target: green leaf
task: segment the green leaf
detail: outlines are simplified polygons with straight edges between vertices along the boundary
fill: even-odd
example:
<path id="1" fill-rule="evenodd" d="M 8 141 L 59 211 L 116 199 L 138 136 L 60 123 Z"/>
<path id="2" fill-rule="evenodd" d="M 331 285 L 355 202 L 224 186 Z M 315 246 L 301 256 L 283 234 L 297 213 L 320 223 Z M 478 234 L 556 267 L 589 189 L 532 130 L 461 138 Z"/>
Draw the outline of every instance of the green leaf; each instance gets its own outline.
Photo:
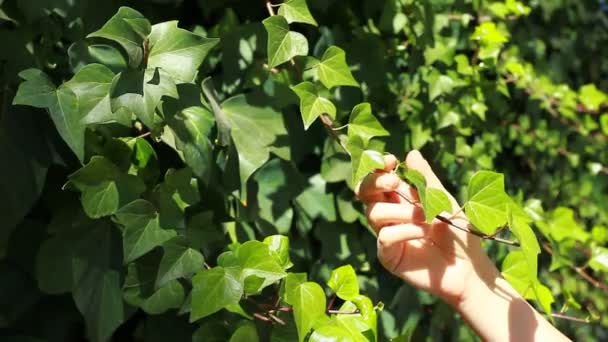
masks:
<path id="1" fill-rule="evenodd" d="M 207 183 L 210 177 L 212 161 L 212 145 L 209 138 L 215 122 L 212 114 L 203 105 L 201 101 L 201 94 L 200 90 L 197 86 L 189 84 L 178 85 L 179 100 L 169 98 L 165 100 L 162 106 L 165 119 L 168 125 L 163 132 L 162 139 L 170 146 L 175 149 L 186 163 L 203 182 Z"/>
<path id="2" fill-rule="evenodd" d="M 317 64 L 318 77 L 325 87 L 330 88 L 337 86 L 351 86 L 358 87 L 359 85 L 352 75 L 346 62 L 345 51 L 336 46 L 330 46 L 324 53 L 319 64 Z"/>
<path id="3" fill-rule="evenodd" d="M 491 22 L 484 22 L 476 27 L 471 37 L 472 40 L 477 40 L 484 44 L 501 44 L 507 42 L 508 38 L 502 32 L 498 30 L 495 23 Z"/>
<path id="4" fill-rule="evenodd" d="M 103 65 L 99 64 L 91 64 L 81 68 L 74 76 L 74 77 L 63 85 L 71 90 L 76 95 L 78 108 L 80 115 L 83 124 L 100 124 L 112 122 L 117 122 L 130 127 L 131 120 L 131 116 L 120 115 L 118 112 L 112 113 L 109 94 L 112 82 L 115 75 L 112 71 Z"/>
<path id="5" fill-rule="evenodd" d="M 336 115 L 336 108 L 332 102 L 328 99 L 319 95 L 314 85 L 310 82 L 306 81 L 291 87 L 291 88 L 297 95 L 300 99 L 300 110 L 304 124 L 304 128 L 308 129 L 313 122 L 321 115 L 326 114 L 335 119 Z"/>
<path id="6" fill-rule="evenodd" d="M 98 221 L 95 225 L 90 227 L 86 235 L 71 247 L 73 251 L 72 267 L 73 271 L 72 295 L 77 308 L 85 318 L 88 339 L 95 341 L 104 341 L 110 338 L 115 330 L 127 319 L 126 308 L 122 299 L 120 258 L 121 260 L 120 239 L 115 230 L 104 221 Z"/>
<path id="7" fill-rule="evenodd" d="M 581 102 L 586 108 L 590 110 L 595 111 L 599 110 L 600 106 L 608 101 L 608 96 L 604 93 L 602 91 L 598 90 L 595 84 L 588 84 L 583 86 L 579 90 L 579 98 Z"/>
<path id="8" fill-rule="evenodd" d="M 284 270 L 277 255 L 271 252 L 268 245 L 260 241 L 252 240 L 244 243 L 234 252 L 234 257 L 231 262 L 221 264 L 224 266 L 238 266 L 242 271 L 242 276 L 244 280 L 244 291 L 246 295 L 257 294 L 266 287 L 277 282 L 287 275 Z"/>
<path id="9" fill-rule="evenodd" d="M 349 138 L 356 136 L 360 137 L 364 144 L 365 147 L 373 137 L 382 136 L 388 136 L 389 134 L 375 117 L 372 113 L 371 106 L 369 103 L 365 102 L 366 103 L 361 103 L 355 106 L 350 114 L 348 126 L 348 134 Z"/>
<path id="10" fill-rule="evenodd" d="M 243 294 L 243 283 L 239 280 L 238 275 L 234 269 L 217 266 L 217 267 L 199 272 L 192 280 L 193 287 L 192 292 L 192 308 L 190 316 L 190 323 L 210 315 L 220 310 L 226 306 L 238 304 Z"/>
<path id="11" fill-rule="evenodd" d="M 288 23 L 297 22 L 318 26 L 317 22 L 315 20 L 311 14 L 306 3 L 306 0 L 289 0 L 282 3 L 279 9 L 278 14 L 286 19 Z"/>
<path id="12" fill-rule="evenodd" d="M 331 324 L 326 324 L 314 330 L 309 340 L 311 342 L 325 342 L 329 341 L 336 342 L 350 342 L 354 341 L 351 332 L 344 327 L 339 325 Z"/>
<path id="13" fill-rule="evenodd" d="M 128 66 L 128 57 L 123 54 L 119 45 L 105 44 L 95 43 L 83 40 L 74 43 L 68 48 L 69 61 L 72 68 L 77 72 L 81 69 L 90 64 L 101 64 L 107 67 L 115 73 L 116 73 L 126 70 Z"/>
<path id="14" fill-rule="evenodd" d="M 269 161 L 256 172 L 252 179 L 259 185 L 255 196 L 255 200 L 251 199 L 249 201 L 257 204 L 257 212 L 255 218 L 256 225 L 266 234 L 271 234 L 275 233 L 284 234 L 290 231 L 294 215 L 294 211 L 291 202 L 304 188 L 304 179 L 292 164 L 277 158 Z"/>
<path id="15" fill-rule="evenodd" d="M 123 238 L 124 262 L 128 263 L 140 257 L 150 251 L 154 248 L 161 245 L 165 242 L 176 236 L 175 230 L 161 228 L 158 216 L 152 204 L 144 200 L 139 199 L 132 202 L 121 208 L 116 214 L 117 221 L 124 225 Z"/>
<path id="16" fill-rule="evenodd" d="M 467 216 L 473 225 L 483 233 L 487 234 L 491 234 L 507 222 L 506 206 L 509 199 L 504 190 L 504 175 L 488 171 L 479 171 L 473 175 L 469 182 L 468 189 L 468 199 L 464 206 Z"/>
<path id="17" fill-rule="evenodd" d="M 229 342 L 259 342 L 259 338 L 258 333 L 256 327 L 254 323 L 249 321 L 245 321 L 239 325 L 230 338 Z"/>
<path id="18" fill-rule="evenodd" d="M 165 181 L 159 187 L 159 201 L 160 207 L 159 216 L 160 224 L 166 227 L 181 228 L 185 228 L 185 212 L 187 208 L 199 202 L 200 198 L 197 179 L 193 177 L 192 171 L 188 168 L 177 170 L 169 169 L 165 176 Z"/>
<path id="19" fill-rule="evenodd" d="M 352 179 L 352 183 L 356 184 L 362 180 L 366 176 L 370 173 L 378 169 L 384 169 L 384 158 L 381 152 L 370 150 L 364 150 L 362 146 L 362 141 L 357 135 L 353 138 L 349 139 L 347 147 L 351 155 L 352 167 L 353 172 Z"/>
<path id="20" fill-rule="evenodd" d="M 145 185 L 138 177 L 122 173 L 118 168 L 106 158 L 99 156 L 93 156 L 89 163 L 69 176 L 69 180 L 68 185 L 73 185 L 82 193 L 81 200 L 84 210 L 89 217 L 98 218 L 116 213 L 118 209 L 139 197 L 139 195 L 145 191 Z"/>
<path id="21" fill-rule="evenodd" d="M 285 293 L 285 301 L 292 306 L 296 325 L 300 342 L 303 341 L 308 333 L 317 321 L 325 317 L 325 310 L 326 300 L 324 291 L 317 283 L 311 282 L 300 282 L 300 278 L 294 277 L 290 275 L 286 278 Z"/>
<path id="22" fill-rule="evenodd" d="M 446 194 L 443 190 L 436 189 L 434 188 L 426 187 L 424 201 L 422 202 L 425 214 L 425 219 L 427 223 L 432 222 L 435 217 L 443 212 L 453 213 L 452 205 Z"/>
<path id="23" fill-rule="evenodd" d="M 277 146 L 277 141 L 288 134 L 281 114 L 270 107 L 261 105 L 255 103 L 255 99 L 242 95 L 238 95 L 225 100 L 222 104 L 222 109 L 227 119 L 231 129 L 230 132 L 236 148 L 238 152 L 241 189 L 252 174 L 268 160 L 271 151 L 284 159 L 289 159 L 289 152 Z"/>
<path id="24" fill-rule="evenodd" d="M 589 262 L 589 266 L 596 272 L 608 272 L 608 248 L 598 246 L 594 246 L 596 247 L 592 248 L 591 258 Z"/>
<path id="25" fill-rule="evenodd" d="M 344 300 L 351 300 L 359 294 L 359 287 L 355 271 L 351 265 L 345 265 L 333 270 L 331 274 L 328 282 L 328 286 L 335 291 L 338 297 Z"/>
<path id="26" fill-rule="evenodd" d="M 161 286 L 155 288 L 155 281 L 158 268 L 158 258 L 154 255 L 150 255 L 128 265 L 128 272 L 123 287 L 123 295 L 126 302 L 134 306 L 141 307 L 147 314 L 159 314 L 173 308 L 178 308 L 182 306 L 185 296 L 185 292 L 183 287 L 178 280 L 172 280 Z"/>
<path id="27" fill-rule="evenodd" d="M 282 16 L 276 15 L 268 18 L 262 22 L 264 25 L 268 34 L 267 51 L 269 62 L 268 60 L 269 67 L 275 67 L 297 56 L 306 56 L 308 53 L 308 42 L 305 36 L 300 33 L 289 31 L 289 26 L 287 20 Z"/>
<path id="28" fill-rule="evenodd" d="M 511 251 L 503 260 L 501 272 L 503 276 L 515 289 L 519 293 L 525 298 L 536 300 L 541 304 L 546 313 L 551 313 L 551 303 L 553 303 L 554 299 L 550 291 L 536 279 L 536 274 L 533 279 L 529 277 L 529 266 L 523 251 Z"/>
<path id="29" fill-rule="evenodd" d="M 27 69 L 18 74 L 24 81 L 20 85 L 12 104 L 21 105 L 27 105 L 39 108 L 47 108 L 55 126 L 61 137 L 82 162 L 84 159 L 84 139 L 85 125 L 82 121 L 81 113 L 78 108 L 77 95 L 68 87 L 63 87 L 56 88 L 49 77 L 42 71 L 35 69 Z"/>
<path id="30" fill-rule="evenodd" d="M 108 39 L 116 42 L 124 48 L 129 57 L 129 65 L 134 68 L 138 67 L 142 62 L 144 56 L 143 45 L 151 30 L 151 26 L 148 20 L 139 12 L 129 7 L 120 7 L 117 13 L 100 29 L 88 35 L 88 39 L 94 37 Z"/>
<path id="31" fill-rule="evenodd" d="M 412 169 L 406 169 L 400 175 L 416 188 L 417 192 L 425 214 L 425 221 L 428 223 L 432 222 L 435 217 L 444 211 L 449 213 L 453 212 L 452 204 L 444 191 L 426 186 L 426 178 L 419 172 Z"/>
<path id="32" fill-rule="evenodd" d="M 509 204 L 508 209 L 508 222 L 509 228 L 517 238 L 520 243 L 521 249 L 525 258 L 525 260 L 528 266 L 528 273 L 527 275 L 529 279 L 537 279 L 537 257 L 541 250 L 535 234 L 532 229 L 525 220 L 513 214 L 513 209 L 516 204 Z"/>
<path id="33" fill-rule="evenodd" d="M 270 252 L 275 254 L 278 259 L 280 264 L 284 269 L 288 269 L 293 265 L 290 259 L 289 252 L 289 240 L 288 236 L 278 235 L 267 236 L 263 241 L 263 243 L 267 244 Z"/>
<path id="34" fill-rule="evenodd" d="M 172 79 L 164 70 L 157 68 L 151 68 L 144 71 L 134 70 L 128 70 L 117 75 L 113 80 L 110 92 L 111 104 L 112 111 L 115 112 L 122 108 L 124 108 L 130 111 L 147 126 L 152 130 L 158 123 L 155 114 L 156 108 L 163 96 L 177 98 L 178 94 L 175 83 Z"/>
<path id="35" fill-rule="evenodd" d="M 198 69 L 210 50 L 220 41 L 216 38 L 205 38 L 196 34 L 177 27 L 178 21 L 170 21 L 161 23 L 152 26 L 149 39 L 150 47 L 148 66 L 154 68 L 158 67 L 165 71 L 177 82 L 193 82 L 197 74 Z"/>
<path id="36" fill-rule="evenodd" d="M 158 274 L 156 280 L 156 287 L 161 287 L 173 280 L 184 277 L 187 277 L 199 271 L 203 267 L 204 261 L 203 255 L 198 251 L 189 247 L 187 240 L 183 237 L 176 237 L 162 244 L 162 246 L 164 253 L 158 268 Z"/>

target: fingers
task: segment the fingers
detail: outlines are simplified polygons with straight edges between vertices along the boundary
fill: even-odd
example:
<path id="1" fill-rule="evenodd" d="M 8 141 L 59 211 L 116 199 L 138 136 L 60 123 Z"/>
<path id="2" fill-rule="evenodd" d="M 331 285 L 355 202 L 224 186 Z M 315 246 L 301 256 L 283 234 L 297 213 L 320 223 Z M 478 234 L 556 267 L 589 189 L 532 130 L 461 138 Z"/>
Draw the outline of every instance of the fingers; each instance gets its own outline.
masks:
<path id="1" fill-rule="evenodd" d="M 384 156 L 384 162 L 385 164 L 384 171 L 389 172 L 395 169 L 398 163 L 398 160 L 394 155 L 390 154 Z"/>
<path id="2" fill-rule="evenodd" d="M 424 213 L 421 208 L 413 205 L 381 202 L 373 202 L 367 208 L 367 216 L 369 224 L 377 231 L 384 227 L 396 224 L 424 222 Z"/>
<path id="3" fill-rule="evenodd" d="M 416 150 L 412 150 L 407 154 L 405 163 L 408 168 L 415 170 L 419 172 L 425 177 L 428 187 L 437 188 L 442 190 L 446 190 L 438 178 L 432 170 L 429 164 L 420 153 L 420 152 Z"/>
<path id="4" fill-rule="evenodd" d="M 377 243 L 379 250 L 389 248 L 397 244 L 405 241 L 423 238 L 428 235 L 429 227 L 427 224 L 414 224 L 408 223 L 399 225 L 389 226 L 381 229 L 378 235 Z"/>
<path id="5" fill-rule="evenodd" d="M 399 187 L 402 182 L 400 178 L 394 174 L 390 173 L 373 173 L 364 178 L 358 189 L 357 195 L 364 203 L 368 202 L 377 195 L 381 194 L 385 192 L 391 192 L 399 188 Z"/>
<path id="6" fill-rule="evenodd" d="M 444 187 L 439 179 L 433 171 L 431 167 L 424 157 L 416 150 L 412 150 L 407 154 L 405 163 L 408 168 L 415 170 L 421 173 L 426 179 L 427 187 L 434 188 L 444 191 L 448 197 L 451 203 L 453 208 L 459 208 L 459 204 L 449 192 Z"/>

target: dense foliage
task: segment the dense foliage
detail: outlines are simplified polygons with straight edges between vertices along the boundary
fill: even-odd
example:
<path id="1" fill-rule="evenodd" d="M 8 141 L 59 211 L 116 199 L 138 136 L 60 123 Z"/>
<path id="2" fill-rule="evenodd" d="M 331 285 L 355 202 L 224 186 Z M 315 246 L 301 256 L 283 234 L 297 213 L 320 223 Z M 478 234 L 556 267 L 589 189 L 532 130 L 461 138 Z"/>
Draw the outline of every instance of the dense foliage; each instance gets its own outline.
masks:
<path id="1" fill-rule="evenodd" d="M 608 219 L 608 59 L 608 18 L 604 1 L 544 1 L 288 0 L 284 2 L 205 0 L 156 0 L 140 1 L 0 0 L 0 159 L 3 165 L 0 177 L 0 338 L 32 341 L 115 340 L 320 341 L 332 336 L 347 341 L 431 339 L 470 340 L 476 337 L 447 305 L 387 274 L 377 262 L 375 240 L 352 190 L 360 179 L 383 164 L 381 154 L 420 149 L 461 204 L 505 278 L 566 334 L 577 340 L 607 339 Z M 444 194 L 428 186 L 417 172 L 399 167 L 399 174 L 420 192 L 420 203 L 429 221 L 452 209 Z"/>

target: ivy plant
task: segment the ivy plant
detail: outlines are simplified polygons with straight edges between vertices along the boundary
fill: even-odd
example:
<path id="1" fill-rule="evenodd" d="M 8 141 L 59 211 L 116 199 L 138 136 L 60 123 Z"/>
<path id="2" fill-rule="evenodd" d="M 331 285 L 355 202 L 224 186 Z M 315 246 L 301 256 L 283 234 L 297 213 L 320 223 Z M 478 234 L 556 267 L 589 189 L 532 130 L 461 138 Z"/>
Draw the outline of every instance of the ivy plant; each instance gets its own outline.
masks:
<path id="1" fill-rule="evenodd" d="M 461 204 L 456 208 L 442 190 L 430 186 L 421 174 L 400 164 L 394 171 L 419 192 L 417 200 L 398 191 L 397 195 L 422 209 L 427 222 L 438 220 L 480 238 L 508 282 L 570 337 L 583 340 L 608 335 L 606 291 L 608 225 L 607 174 L 608 99 L 606 77 L 608 63 L 595 57 L 606 52 L 606 15 L 595 1 L 564 3 L 505 1 L 430 2 L 406 0 L 366 1 L 287 0 L 257 3 L 244 1 L 151 1 L 120 7 L 115 3 L 0 0 L 0 36 L 5 48 L 0 51 L 0 157 L 5 162 L 0 179 L 2 226 L 0 230 L 0 268 L 5 279 L 0 286 L 0 336 L 20 340 L 105 340 L 117 339 L 217 341 L 410 341 L 424 337 L 475 340 L 474 335 L 445 304 L 392 278 L 376 260 L 375 236 L 367 228 L 364 206 L 355 199 L 354 190 L 364 177 L 384 167 L 384 156 L 419 148 Z M 453 221 L 452 214 L 463 212 L 472 223 L 466 228 Z M 49 328 L 48 317 L 58 324 Z"/>

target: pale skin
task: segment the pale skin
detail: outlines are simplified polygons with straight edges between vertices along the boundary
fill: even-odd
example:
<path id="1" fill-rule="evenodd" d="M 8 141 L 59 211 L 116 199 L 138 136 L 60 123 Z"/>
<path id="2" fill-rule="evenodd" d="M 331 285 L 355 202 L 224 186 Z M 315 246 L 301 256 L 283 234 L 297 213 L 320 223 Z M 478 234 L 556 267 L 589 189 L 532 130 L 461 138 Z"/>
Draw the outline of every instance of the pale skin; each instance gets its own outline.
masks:
<path id="1" fill-rule="evenodd" d="M 570 341 L 562 334 L 520 296 L 504 278 L 482 248 L 480 238 L 449 226 L 438 220 L 426 225 L 422 210 L 398 196 L 394 191 L 398 189 L 416 201 L 418 197 L 416 191 L 392 173 L 398 162 L 394 155 L 385 156 L 385 168 L 367 176 L 357 189 L 357 196 L 366 204 L 369 223 L 378 234 L 377 240 L 379 260 L 388 271 L 415 287 L 429 292 L 437 296 L 453 307 L 482 339 L 488 341 Z M 419 172 L 425 176 L 428 186 L 444 191 L 452 203 L 453 212 L 441 214 L 446 217 L 455 216 L 451 221 L 465 228 L 469 223 L 456 200 L 443 186 L 427 162 L 418 151 L 413 150 L 406 156 L 406 166 Z"/>

